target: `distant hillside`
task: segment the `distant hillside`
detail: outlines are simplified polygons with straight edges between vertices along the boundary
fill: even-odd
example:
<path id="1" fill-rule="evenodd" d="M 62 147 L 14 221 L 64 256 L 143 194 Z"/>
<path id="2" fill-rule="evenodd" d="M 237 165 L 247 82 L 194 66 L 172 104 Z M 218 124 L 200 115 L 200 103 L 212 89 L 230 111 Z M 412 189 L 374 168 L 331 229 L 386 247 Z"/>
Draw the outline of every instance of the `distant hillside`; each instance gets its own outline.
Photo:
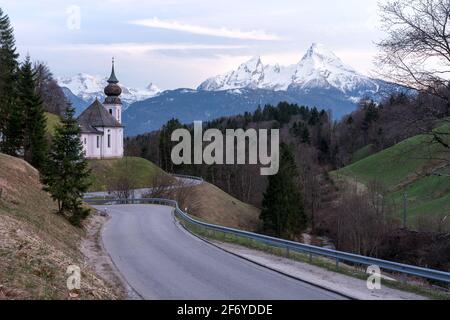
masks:
<path id="1" fill-rule="evenodd" d="M 56 206 L 48 194 L 42 191 L 37 171 L 22 160 L 8 156 L 0 153 L 0 284 L 0 300 L 5 299 L 68 299 L 68 292 L 66 286 L 66 270 L 69 265 L 77 265 L 81 267 L 83 278 L 82 282 L 81 299 L 115 299 L 115 295 L 95 273 L 86 266 L 83 256 L 79 250 L 79 244 L 84 232 L 69 224 L 65 219 L 55 214 Z"/>
<path id="2" fill-rule="evenodd" d="M 418 135 L 375 154 L 367 157 L 331 174 L 337 178 L 345 178 L 351 181 L 355 180 L 366 185 L 372 181 L 381 182 L 389 191 L 389 198 L 397 209 L 399 215 L 402 211 L 404 192 L 408 192 L 408 219 L 412 223 L 418 215 L 450 215 L 450 174 L 449 151 L 439 144 L 430 144 L 430 136 L 424 135 Z M 448 130 L 450 124 L 440 128 Z M 449 140 L 448 136 L 442 138 Z"/>
<path id="3" fill-rule="evenodd" d="M 317 106 L 324 109 L 332 109 L 334 117 L 339 118 L 355 109 L 357 104 L 350 101 L 340 92 L 336 89 L 329 89 L 309 91 L 307 95 L 303 90 L 274 91 L 262 89 L 241 89 L 222 91 L 200 91 L 188 89 L 180 89 L 164 92 L 158 96 L 147 100 L 134 103 L 124 112 L 123 117 L 126 135 L 131 136 L 157 130 L 170 119 L 177 118 L 183 123 L 189 124 L 196 120 L 208 121 L 225 116 L 231 116 L 255 111 L 259 105 L 263 106 L 267 104 L 275 105 L 283 101 L 300 105 Z"/>
<path id="4" fill-rule="evenodd" d="M 89 191 L 108 191 L 108 186 L 111 180 L 117 177 L 121 170 L 126 170 L 129 172 L 135 188 L 144 188 L 149 187 L 154 176 L 158 174 L 167 175 L 166 173 L 152 162 L 142 158 L 132 157 L 126 157 L 122 159 L 100 160 L 89 160 L 89 165 L 92 171 L 92 185 Z"/>

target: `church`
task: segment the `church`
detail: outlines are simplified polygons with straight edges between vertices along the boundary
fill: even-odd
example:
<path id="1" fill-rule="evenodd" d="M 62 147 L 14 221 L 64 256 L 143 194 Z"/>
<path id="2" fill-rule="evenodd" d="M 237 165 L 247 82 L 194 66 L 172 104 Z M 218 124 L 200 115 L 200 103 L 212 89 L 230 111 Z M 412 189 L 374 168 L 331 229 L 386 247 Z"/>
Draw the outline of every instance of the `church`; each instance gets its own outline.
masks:
<path id="1" fill-rule="evenodd" d="M 120 97 L 122 90 L 115 74 L 113 59 L 111 75 L 108 80 L 108 84 L 104 90 L 106 97 L 103 104 L 97 99 L 76 119 L 81 131 L 81 140 L 85 154 L 86 159 L 113 159 L 122 158 L 124 153 L 123 137 L 124 127 L 122 124 L 122 103 Z"/>

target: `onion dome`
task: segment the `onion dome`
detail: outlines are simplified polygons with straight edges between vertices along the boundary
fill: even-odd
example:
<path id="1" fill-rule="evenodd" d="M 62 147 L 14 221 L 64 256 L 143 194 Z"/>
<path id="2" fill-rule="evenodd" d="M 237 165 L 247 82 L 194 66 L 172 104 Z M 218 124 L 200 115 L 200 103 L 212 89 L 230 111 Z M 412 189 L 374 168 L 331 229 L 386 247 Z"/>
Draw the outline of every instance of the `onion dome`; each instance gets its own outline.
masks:
<path id="1" fill-rule="evenodd" d="M 118 97 L 122 94 L 122 90 L 121 88 L 118 84 L 119 82 L 115 74 L 114 62 L 114 58 L 113 57 L 112 65 L 112 69 L 111 74 L 108 80 L 107 79 L 108 85 L 105 87 L 104 92 L 106 96 L 105 103 L 108 104 L 120 104 L 121 102 L 120 98 Z"/>

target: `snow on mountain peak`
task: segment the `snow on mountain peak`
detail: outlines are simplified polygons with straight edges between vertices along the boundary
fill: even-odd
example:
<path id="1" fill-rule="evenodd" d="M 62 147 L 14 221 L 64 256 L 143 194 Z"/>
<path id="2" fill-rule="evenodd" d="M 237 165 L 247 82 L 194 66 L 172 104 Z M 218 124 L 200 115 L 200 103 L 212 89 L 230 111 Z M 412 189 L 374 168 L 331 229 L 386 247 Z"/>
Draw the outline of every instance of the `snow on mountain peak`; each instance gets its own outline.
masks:
<path id="1" fill-rule="evenodd" d="M 71 77 L 61 77 L 57 78 L 57 81 L 60 86 L 68 88 L 73 94 L 85 101 L 91 102 L 97 98 L 101 100 L 104 98 L 104 88 L 108 85 L 106 77 L 96 76 L 83 73 L 79 73 Z M 129 104 L 137 101 L 141 101 L 158 95 L 161 91 L 159 88 L 152 83 L 143 89 L 132 88 L 119 84 L 122 89 L 122 93 L 121 98 L 124 103 L 125 110 Z"/>
<path id="2" fill-rule="evenodd" d="M 304 59 L 315 57 L 317 57 L 321 59 L 330 61 L 335 60 L 341 61 L 340 60 L 335 54 L 335 53 L 328 49 L 325 45 L 318 43 L 313 43 L 303 58 Z"/>
<path id="3" fill-rule="evenodd" d="M 345 93 L 356 89 L 362 86 L 369 86 L 371 89 L 376 90 L 376 84 L 369 78 L 356 72 L 353 68 L 344 64 L 340 58 L 322 44 L 317 43 L 313 43 L 298 64 L 289 66 L 271 65 L 263 65 L 261 58 L 257 56 L 240 65 L 237 70 L 211 78 L 207 80 L 199 86 L 198 90 L 215 91 L 248 88 L 255 88 L 281 91 L 285 91 L 292 87 L 305 89 L 316 88 L 334 88 Z"/>

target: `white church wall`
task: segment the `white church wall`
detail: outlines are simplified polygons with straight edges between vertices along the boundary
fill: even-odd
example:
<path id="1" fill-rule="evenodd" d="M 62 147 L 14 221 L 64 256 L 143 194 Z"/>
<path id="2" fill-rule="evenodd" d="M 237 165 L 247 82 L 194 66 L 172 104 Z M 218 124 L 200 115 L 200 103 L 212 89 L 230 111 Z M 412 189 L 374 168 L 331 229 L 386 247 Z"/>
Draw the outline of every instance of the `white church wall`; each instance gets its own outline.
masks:
<path id="1" fill-rule="evenodd" d="M 102 157 L 102 141 L 103 137 L 101 135 L 93 134 L 81 134 L 81 139 L 86 158 L 91 159 L 101 159 Z M 97 144 L 97 138 L 98 140 L 98 147 Z"/>
<path id="2" fill-rule="evenodd" d="M 104 128 L 103 133 L 104 131 L 103 140 L 103 158 L 118 158 L 123 157 L 123 128 Z"/>
<path id="3" fill-rule="evenodd" d="M 123 149 L 124 149 L 123 142 L 123 128 L 114 128 L 96 128 L 100 131 L 103 131 L 103 135 L 91 134 L 82 134 L 81 139 L 86 159 L 92 159 L 122 158 L 124 154 Z"/>

